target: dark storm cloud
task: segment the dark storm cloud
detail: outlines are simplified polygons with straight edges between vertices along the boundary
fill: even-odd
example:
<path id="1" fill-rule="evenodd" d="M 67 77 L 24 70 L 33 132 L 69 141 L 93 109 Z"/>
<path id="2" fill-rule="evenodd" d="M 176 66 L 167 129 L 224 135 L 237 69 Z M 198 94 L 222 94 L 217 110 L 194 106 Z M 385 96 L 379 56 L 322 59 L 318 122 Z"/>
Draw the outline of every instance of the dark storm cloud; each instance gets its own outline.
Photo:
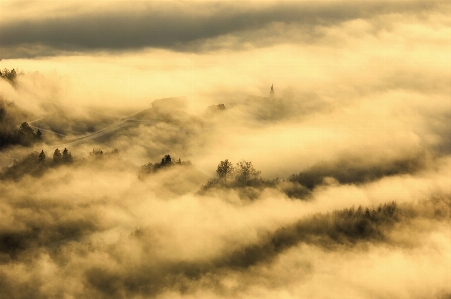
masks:
<path id="1" fill-rule="evenodd" d="M 413 13 L 433 8 L 437 4 L 418 2 L 409 3 L 399 2 L 375 2 L 371 3 L 353 2 L 315 4 L 307 3 L 279 3 L 260 7 L 254 6 L 238 7 L 234 5 L 214 3 L 202 4 L 166 4 L 157 6 L 153 5 L 129 6 L 113 10 L 100 12 L 98 11 L 74 15 L 62 18 L 48 15 L 41 19 L 27 19 L 7 22 L 3 21 L 0 32 L 0 43 L 4 49 L 3 57 L 33 56 L 46 55 L 55 55 L 54 49 L 61 51 L 78 51 L 106 49 L 111 50 L 119 50 L 151 47 L 193 51 L 199 50 L 199 45 L 212 38 L 257 30 L 276 23 L 310 29 L 316 26 L 329 26 L 352 19 L 367 18 L 383 14 L 398 13 Z M 258 43 L 255 39 L 262 39 L 261 35 L 252 36 L 245 42 Z M 39 46 L 37 51 L 27 51 L 26 48 Z M 283 28 L 278 34 L 284 35 Z M 43 51 L 47 46 L 50 51 Z M 15 48 L 14 51 L 4 50 Z M 309 39 L 316 38 L 310 35 Z"/>

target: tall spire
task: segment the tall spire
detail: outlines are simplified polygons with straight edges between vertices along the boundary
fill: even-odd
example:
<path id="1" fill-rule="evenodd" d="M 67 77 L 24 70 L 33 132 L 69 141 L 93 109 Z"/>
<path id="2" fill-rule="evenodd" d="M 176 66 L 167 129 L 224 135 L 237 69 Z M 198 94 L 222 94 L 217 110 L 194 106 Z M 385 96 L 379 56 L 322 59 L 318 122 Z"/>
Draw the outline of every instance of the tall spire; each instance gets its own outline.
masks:
<path id="1" fill-rule="evenodd" d="M 275 96 L 273 85 L 274 84 L 272 84 L 270 92 L 270 98 L 274 98 Z"/>

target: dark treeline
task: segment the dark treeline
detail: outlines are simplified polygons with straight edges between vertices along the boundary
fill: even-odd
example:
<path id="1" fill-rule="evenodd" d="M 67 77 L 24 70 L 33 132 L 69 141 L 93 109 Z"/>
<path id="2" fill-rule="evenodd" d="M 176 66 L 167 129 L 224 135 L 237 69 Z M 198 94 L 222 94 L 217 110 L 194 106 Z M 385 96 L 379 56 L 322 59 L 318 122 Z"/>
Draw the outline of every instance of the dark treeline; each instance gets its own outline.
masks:
<path id="1" fill-rule="evenodd" d="M 261 172 L 255 169 L 251 161 L 242 160 L 234 166 L 227 158 L 226 160 L 219 162 L 216 172 L 217 178 L 210 180 L 207 184 L 202 187 L 203 190 L 207 190 L 211 188 L 220 188 L 224 187 L 229 188 L 251 186 L 259 186 L 265 183 L 260 177 Z"/>
<path id="2" fill-rule="evenodd" d="M 159 170 L 165 169 L 169 168 L 173 166 L 186 166 L 191 165 L 191 161 L 181 161 L 181 159 L 176 160 L 172 158 L 168 153 L 167 155 L 166 155 L 162 158 L 161 162 L 157 163 L 153 163 L 149 162 L 149 163 L 142 166 L 141 165 L 141 170 L 139 176 L 141 178 L 142 178 L 147 174 L 153 173 L 158 171 Z"/>
<path id="3" fill-rule="evenodd" d="M 410 222 L 422 217 L 426 217 L 430 207 L 438 203 L 427 201 L 415 205 L 411 204 L 398 205 L 394 202 L 382 204 L 377 207 L 362 207 L 339 210 L 330 213 L 313 215 L 261 237 L 259 241 L 232 251 L 223 252 L 219 257 L 208 261 L 156 261 L 148 263 L 143 263 L 134 267 L 125 267 L 120 276 L 106 269 L 93 266 L 85 271 L 85 278 L 89 285 L 102 295 L 115 297 L 121 295 L 131 296 L 141 294 L 156 295 L 168 288 L 174 289 L 183 293 L 190 293 L 197 283 L 218 279 L 223 271 L 235 271 L 240 272 L 254 266 L 267 264 L 273 262 L 275 258 L 290 248 L 303 244 L 320 247 L 325 250 L 348 250 L 354 247 L 361 246 L 361 250 L 365 250 L 365 244 L 377 242 L 384 243 L 390 246 L 396 246 L 401 244 L 393 244 L 389 237 L 390 233 L 400 225 L 408 226 Z M 121 251 L 121 243 L 139 243 L 146 247 L 150 255 L 152 251 L 152 230 L 141 227 L 129 235 L 123 237 L 116 243 L 100 247 L 102 251 L 114 259 Z M 442 214 L 441 218 L 450 216 L 450 199 L 441 199 Z M 59 247 L 49 251 L 53 260 L 65 259 L 57 256 L 67 254 L 67 249 Z M 94 244 L 89 244 L 83 251 L 89 252 L 99 250 Z M 72 249 L 78 251 L 83 250 L 78 247 Z M 422 245 L 419 240 L 418 246 Z"/>
<path id="4" fill-rule="evenodd" d="M 42 150 L 41 152 L 33 152 L 21 159 L 14 161 L 12 165 L 4 168 L 0 174 L 0 179 L 10 179 L 17 180 L 27 174 L 35 177 L 43 175 L 48 170 L 63 165 L 70 165 L 77 166 L 82 165 L 85 161 L 85 159 L 75 159 L 66 147 L 62 150 L 56 148 L 51 157 Z M 174 166 L 187 166 L 191 165 L 191 161 L 181 161 L 181 159 L 175 160 L 169 155 L 165 155 L 159 163 L 149 163 L 142 166 L 139 172 L 139 178 L 144 178 L 144 176 L 158 171 L 163 169 L 167 169 Z M 101 160 L 119 155 L 119 150 L 115 149 L 105 152 L 100 149 L 94 149 L 89 154 L 89 158 L 95 160 Z"/>
<path id="5" fill-rule="evenodd" d="M 246 246 L 231 252 L 224 252 L 220 257 L 208 262 L 172 262 L 168 261 L 141 265 L 140 267 L 127 270 L 120 276 L 110 277 L 106 271 L 101 272 L 94 266 L 86 270 L 86 278 L 92 286 L 101 292 L 114 292 L 114 285 L 120 285 L 129 293 L 138 293 L 142 291 L 146 293 L 156 294 L 162 291 L 167 287 L 182 287 L 179 282 L 194 282 L 218 272 L 227 269 L 237 270 L 244 269 L 257 264 L 271 262 L 278 254 L 291 247 L 304 243 L 322 247 L 327 249 L 336 246 L 353 246 L 360 242 L 375 240 L 384 241 L 385 232 L 391 229 L 399 220 L 402 214 L 394 202 L 374 208 L 364 208 L 339 210 L 328 214 L 318 214 L 307 218 L 287 227 L 280 229 L 262 238 L 257 243 Z M 41 224 L 30 222 L 30 227 L 14 233 L 6 232 L 0 234 L 0 253 L 7 254 L 13 262 L 27 257 L 26 252 L 45 245 L 53 261 L 64 261 L 64 256 L 72 248 L 80 252 L 80 246 L 65 248 L 64 244 L 57 241 L 79 236 L 96 229 L 95 221 L 87 219 L 83 221 L 79 219 L 71 223 L 58 223 L 58 226 Z M 121 243 L 138 242 L 146 244 L 152 236 L 152 232 L 146 228 L 140 228 L 115 243 L 101 247 L 102 251 L 114 258 L 121 249 Z M 86 253 L 93 252 L 99 249 L 93 243 L 89 247 L 83 249 Z M 57 247 L 51 244 L 59 244 Z"/>
<path id="6" fill-rule="evenodd" d="M 96 159 L 100 159 L 106 156 L 114 155 L 118 155 L 119 154 L 119 150 L 117 149 L 113 149 L 112 151 L 108 152 L 104 152 L 100 149 L 93 149 L 91 153 L 90 151 L 90 156 L 96 158 Z"/>
<path id="7" fill-rule="evenodd" d="M 358 184 L 365 181 L 360 174 L 365 171 L 364 166 L 356 172 L 324 167 L 320 168 L 315 166 L 304 171 L 298 174 L 294 174 L 286 178 L 263 179 L 261 176 L 261 171 L 255 169 L 251 161 L 242 160 L 234 165 L 226 159 L 218 164 L 216 171 L 216 178 L 209 181 L 201 187 L 198 193 L 203 195 L 223 189 L 232 189 L 238 192 L 239 196 L 243 199 L 248 199 L 253 200 L 258 199 L 264 190 L 268 188 L 276 189 L 288 196 L 290 198 L 309 200 L 312 190 L 317 186 L 323 185 L 326 178 L 338 178 L 337 183 Z M 47 157 L 43 151 L 40 153 L 35 152 L 20 160 L 15 162 L 12 167 L 4 169 L 0 177 L 17 179 L 27 173 L 35 176 L 43 174 L 46 169 L 59 165 L 73 163 L 74 159 L 67 149 L 56 149 L 51 157 Z M 162 158 L 160 162 L 142 165 L 137 176 L 141 179 L 148 175 L 165 169 L 169 169 L 175 166 L 186 166 L 191 165 L 191 162 L 173 158 L 168 154 Z M 115 149 L 109 152 L 104 152 L 99 149 L 93 149 L 89 155 L 91 159 L 101 159 L 105 157 L 114 156 L 118 154 L 119 150 Z M 404 165 L 400 163 L 396 165 L 403 169 Z"/>
<path id="8" fill-rule="evenodd" d="M 255 169 L 251 161 L 241 160 L 235 166 L 227 159 L 218 164 L 216 172 L 217 177 L 209 181 L 201 187 L 199 194 L 206 194 L 215 190 L 216 189 L 233 189 L 238 191 L 239 197 L 253 200 L 258 198 L 264 189 L 269 188 L 275 188 L 284 193 L 291 198 L 295 198 L 306 199 L 311 192 L 311 191 L 301 184 L 296 182 L 292 182 L 287 179 L 281 179 L 277 178 L 271 179 L 263 179 L 261 176 L 261 171 Z"/>
<path id="9" fill-rule="evenodd" d="M 426 219 L 440 221 L 449 220 L 451 216 L 451 197 L 444 197 L 421 201 L 417 203 L 405 203 L 399 205 L 395 202 L 385 203 L 375 207 L 353 207 L 326 213 L 319 213 L 300 220 L 293 224 L 279 229 L 262 237 L 260 242 L 237 250 L 219 260 L 216 264 L 233 268 L 245 268 L 263 262 L 269 262 L 283 251 L 300 244 L 305 244 L 317 246 L 327 250 L 334 250 L 356 246 L 360 244 L 380 242 L 390 245 L 407 245 L 389 236 L 394 229 L 410 226 L 412 221 Z M 409 243 L 408 246 L 415 246 L 415 243 Z M 421 245 L 420 239 L 417 245 Z"/>
<path id="10" fill-rule="evenodd" d="M 40 130 L 35 131 L 27 122 L 22 121 L 30 117 L 30 115 L 21 109 L 17 107 L 14 103 L 7 101 L 0 97 L 0 149 L 12 145 L 19 144 L 25 146 L 29 146 L 37 142 L 41 141 L 42 137 Z"/>
<path id="11" fill-rule="evenodd" d="M 260 262 L 267 262 L 271 260 L 281 252 L 291 247 L 296 246 L 301 243 L 313 245 L 328 249 L 334 249 L 341 246 L 353 246 L 360 242 L 377 241 L 386 241 L 386 232 L 390 230 L 400 219 L 398 205 L 394 202 L 382 204 L 377 207 L 362 207 L 338 210 L 331 213 L 314 215 L 301 220 L 287 227 L 283 227 L 263 238 L 261 242 L 247 247 L 234 252 L 222 262 L 230 267 L 248 267 Z"/>
<path id="12" fill-rule="evenodd" d="M 422 154 L 414 157 L 399 159 L 384 163 L 369 165 L 362 159 L 350 157 L 330 162 L 319 162 L 299 173 L 291 175 L 288 180 L 292 182 L 297 182 L 311 190 L 317 186 L 323 184 L 324 179 L 328 177 L 332 177 L 342 184 L 358 184 L 370 182 L 384 177 L 415 172 L 423 168 L 425 163 L 425 158 Z"/>
<path id="13" fill-rule="evenodd" d="M 96 221 L 96 216 L 93 212 L 89 217 L 84 219 L 73 217 L 69 221 L 48 223 L 44 221 L 40 223 L 32 219 L 24 220 L 27 229 L 12 231 L 0 231 L 0 264 L 6 261 L 13 261 L 21 258 L 20 254 L 43 246 L 47 246 L 58 243 L 64 240 L 68 240 L 79 237 L 88 233 L 92 233 L 99 229 Z M 37 204 L 33 207 L 36 211 L 44 211 L 45 209 Z"/>
<path id="14" fill-rule="evenodd" d="M 419 155 L 414 157 L 391 161 L 388 163 L 382 163 L 375 165 L 369 165 L 363 161 L 356 158 L 345 158 L 337 161 L 327 162 L 320 162 L 296 174 L 292 174 L 286 178 L 265 179 L 261 178 L 261 172 L 255 169 L 251 162 L 243 160 L 234 165 L 226 159 L 218 164 L 216 172 L 217 177 L 207 182 L 198 193 L 204 194 L 215 189 L 234 189 L 239 191 L 240 197 L 245 198 L 253 199 L 257 198 L 265 188 L 276 188 L 291 198 L 307 199 L 313 188 L 334 182 L 341 184 L 361 184 L 366 183 L 380 179 L 384 177 L 408 173 L 412 173 L 424 168 L 426 161 L 424 155 Z"/>
<path id="15" fill-rule="evenodd" d="M 7 179 L 18 180 L 26 174 L 36 177 L 43 175 L 47 170 L 65 164 L 71 164 L 75 161 L 72 155 L 66 147 L 62 152 L 57 148 L 53 153 L 53 157 L 48 158 L 43 150 L 39 153 L 37 152 L 33 152 L 23 158 L 19 160 L 14 161 L 12 165 L 5 168 L 3 170 L 0 174 L 0 179 Z"/>
<path id="16" fill-rule="evenodd" d="M 2 70 L 0 70 L 0 75 L 3 79 L 7 80 L 12 83 L 15 82 L 17 75 L 17 73 L 15 69 L 10 70 L 5 68 L 2 72 Z"/>
<path id="17" fill-rule="evenodd" d="M 216 259 L 205 262 L 185 262 L 171 263 L 158 267 L 159 271 L 154 271 L 145 265 L 135 271 L 127 272 L 122 279 L 96 279 L 92 274 L 88 277 L 98 289 L 105 293 L 109 290 L 114 290 L 115 285 L 120 284 L 130 293 L 146 293 L 157 294 L 167 288 L 175 288 L 181 292 L 188 292 L 193 283 L 215 278 L 219 272 L 231 270 L 240 272 L 245 269 L 261 264 L 267 264 L 273 262 L 275 258 L 288 249 L 303 244 L 320 247 L 325 250 L 348 250 L 353 247 L 360 246 L 365 251 L 365 244 L 377 242 L 384 243 L 390 246 L 402 245 L 391 242 L 389 234 L 400 225 L 408 226 L 410 222 L 420 218 L 429 216 L 431 206 L 440 205 L 442 209 L 439 220 L 449 216 L 451 209 L 451 202 L 449 198 L 411 204 L 398 205 L 394 202 L 382 204 L 376 207 L 362 207 L 339 210 L 329 213 L 312 215 L 288 226 L 279 229 L 262 237 L 257 243 L 251 244 L 230 252 L 226 252 Z M 151 232 L 145 228 L 140 228 L 131 234 L 129 238 L 143 241 L 151 238 Z M 141 282 L 136 285 L 130 282 L 137 279 Z M 143 283 L 152 280 L 151 284 Z M 417 245 L 421 245 L 420 240 Z M 432 213 L 436 213 L 435 209 Z"/>
<path id="18" fill-rule="evenodd" d="M 0 174 L 0 179 L 6 180 L 7 179 L 18 180 L 27 174 L 36 177 L 43 175 L 48 170 L 64 165 L 78 166 L 83 164 L 86 160 L 82 159 L 75 159 L 66 147 L 62 151 L 58 148 L 53 151 L 51 156 L 46 154 L 43 149 L 41 152 L 33 152 L 21 159 L 13 162 L 13 164 L 3 169 L 3 170 Z M 100 150 L 94 150 L 90 154 L 90 158 L 97 160 L 106 157 L 118 156 L 119 152 L 118 148 L 108 152 L 104 152 Z"/>
<path id="19" fill-rule="evenodd" d="M 19 144 L 25 146 L 29 146 L 35 143 L 42 141 L 42 134 L 40 130 L 34 131 L 32 127 L 26 122 L 23 122 L 18 129 L 13 130 L 9 131 L 0 129 L 0 148 L 7 147 L 5 146 Z"/>

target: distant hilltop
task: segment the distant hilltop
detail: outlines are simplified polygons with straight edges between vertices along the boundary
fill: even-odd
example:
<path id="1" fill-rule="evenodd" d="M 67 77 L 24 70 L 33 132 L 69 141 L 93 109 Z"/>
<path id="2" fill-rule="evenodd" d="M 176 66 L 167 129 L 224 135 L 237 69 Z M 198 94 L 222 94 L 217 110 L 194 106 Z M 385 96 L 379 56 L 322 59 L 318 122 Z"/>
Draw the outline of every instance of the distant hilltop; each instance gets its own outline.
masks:
<path id="1" fill-rule="evenodd" d="M 152 104 L 152 108 L 160 110 L 184 110 L 187 108 L 188 104 L 187 98 L 184 96 L 180 96 L 182 97 L 173 97 L 158 99 L 153 101 Z"/>
<path id="2" fill-rule="evenodd" d="M 212 105 L 207 107 L 207 112 L 213 113 L 216 112 L 226 110 L 225 104 L 220 104 L 216 105 Z"/>

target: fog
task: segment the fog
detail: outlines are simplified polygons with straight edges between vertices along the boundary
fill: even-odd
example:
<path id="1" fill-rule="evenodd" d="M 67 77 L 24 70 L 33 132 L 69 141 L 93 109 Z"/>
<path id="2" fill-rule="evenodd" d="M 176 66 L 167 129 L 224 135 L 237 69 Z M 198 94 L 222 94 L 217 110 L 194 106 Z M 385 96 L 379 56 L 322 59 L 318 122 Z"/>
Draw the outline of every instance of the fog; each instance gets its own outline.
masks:
<path id="1" fill-rule="evenodd" d="M 0 23 L 0 201 L 0 298 L 441 298 L 450 298 L 451 238 L 449 231 L 451 212 L 451 84 L 449 3 L 432 1 L 366 2 L 340 1 L 300 2 L 252 1 L 240 5 L 234 2 L 185 2 L 170 1 L 129 3 L 104 1 L 93 3 L 70 1 L 62 3 L 8 0 L 1 3 L 2 16 Z"/>

